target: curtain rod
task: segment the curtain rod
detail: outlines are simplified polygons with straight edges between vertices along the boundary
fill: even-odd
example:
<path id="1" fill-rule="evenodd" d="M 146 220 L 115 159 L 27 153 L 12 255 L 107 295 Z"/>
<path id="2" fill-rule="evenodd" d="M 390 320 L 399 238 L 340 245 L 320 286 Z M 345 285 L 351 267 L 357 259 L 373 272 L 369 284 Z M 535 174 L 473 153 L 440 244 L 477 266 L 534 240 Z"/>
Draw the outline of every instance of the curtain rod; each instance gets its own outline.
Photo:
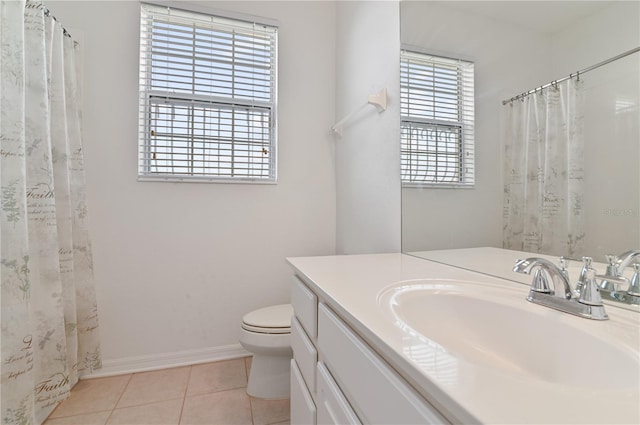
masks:
<path id="1" fill-rule="evenodd" d="M 582 70 L 578 71 L 558 80 L 555 80 L 549 83 L 518 95 L 506 100 L 501 101 L 503 105 L 505 105 L 519 99 L 521 99 L 540 90 L 550 87 L 574 77 L 579 77 L 580 75 L 622 58 L 632 54 L 640 51 L 640 46 L 603 61 Z"/>

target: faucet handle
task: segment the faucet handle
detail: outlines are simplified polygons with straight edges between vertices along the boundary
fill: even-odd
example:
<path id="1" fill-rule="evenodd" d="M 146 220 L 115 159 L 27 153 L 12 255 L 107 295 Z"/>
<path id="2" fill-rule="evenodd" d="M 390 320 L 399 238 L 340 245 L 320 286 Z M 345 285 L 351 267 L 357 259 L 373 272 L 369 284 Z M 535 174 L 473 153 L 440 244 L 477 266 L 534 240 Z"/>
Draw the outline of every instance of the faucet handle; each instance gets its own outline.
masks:
<path id="1" fill-rule="evenodd" d="M 632 265 L 634 269 L 634 274 L 632 278 L 628 289 L 627 294 L 633 296 L 640 296 L 640 264 L 636 263 Z"/>
<path id="2" fill-rule="evenodd" d="M 561 256 L 560 258 L 559 256 L 560 272 L 569 280 L 569 276 L 567 268 L 568 264 L 571 259 L 571 258 L 565 256 Z"/>
<path id="3" fill-rule="evenodd" d="M 587 270 L 591 269 L 592 259 L 592 257 L 589 257 L 583 256 L 582 259 L 583 264 L 579 277 L 577 281 L 575 290 L 579 293 L 581 292 L 582 288 L 585 283 L 587 278 L 586 276 Z"/>
<path id="4" fill-rule="evenodd" d="M 595 270 L 591 268 L 588 268 L 585 273 L 585 277 L 586 279 L 581 289 L 580 294 L 578 300 L 579 303 L 594 306 L 601 306 L 603 305 L 598 286 L 596 283 L 595 274 Z"/>
<path id="5" fill-rule="evenodd" d="M 601 280 L 599 287 L 602 290 L 612 293 L 618 292 L 619 286 L 625 286 L 629 285 L 629 279 L 623 276 L 614 277 L 607 275 L 595 275 L 595 278 Z"/>
<path id="6" fill-rule="evenodd" d="M 618 269 L 619 257 L 615 255 L 609 254 L 604 256 L 608 263 L 605 274 L 601 277 L 602 279 L 600 284 L 600 288 L 609 292 L 616 292 L 618 288 L 617 289 L 616 283 L 619 283 L 616 278 L 620 276 Z"/>
<path id="7" fill-rule="evenodd" d="M 618 266 L 620 259 L 618 256 L 611 254 L 606 254 L 605 257 L 607 261 L 607 267 L 606 272 L 605 274 L 610 276 L 615 277 L 619 275 L 618 270 Z"/>

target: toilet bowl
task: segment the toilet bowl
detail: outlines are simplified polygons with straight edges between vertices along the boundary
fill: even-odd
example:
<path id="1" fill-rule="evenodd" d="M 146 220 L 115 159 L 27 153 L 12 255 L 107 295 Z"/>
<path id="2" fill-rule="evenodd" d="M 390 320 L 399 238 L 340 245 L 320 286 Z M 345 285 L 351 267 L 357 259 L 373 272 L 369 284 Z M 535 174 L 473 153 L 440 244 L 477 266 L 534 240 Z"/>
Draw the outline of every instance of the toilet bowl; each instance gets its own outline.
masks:
<path id="1" fill-rule="evenodd" d="M 270 399 L 288 398 L 290 394 L 290 362 L 292 357 L 291 338 L 291 319 L 293 312 L 292 304 L 283 304 L 263 308 L 253 311 L 244 315 L 241 330 L 240 344 L 253 355 L 247 388 L 247 393 L 251 396 L 259 398 Z"/>

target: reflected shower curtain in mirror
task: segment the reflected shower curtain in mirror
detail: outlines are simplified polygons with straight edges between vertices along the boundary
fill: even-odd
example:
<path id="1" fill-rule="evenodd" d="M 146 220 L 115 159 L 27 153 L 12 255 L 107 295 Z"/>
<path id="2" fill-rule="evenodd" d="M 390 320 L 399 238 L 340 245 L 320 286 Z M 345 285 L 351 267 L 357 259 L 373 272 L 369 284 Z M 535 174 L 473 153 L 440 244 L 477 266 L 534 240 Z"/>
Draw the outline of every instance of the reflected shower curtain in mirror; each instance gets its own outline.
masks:
<path id="1" fill-rule="evenodd" d="M 503 248 L 555 255 L 581 255 L 585 235 L 583 211 L 584 190 L 583 185 L 584 126 L 582 82 L 572 78 L 505 105 L 503 143 L 505 147 L 503 230 Z"/>
<path id="2" fill-rule="evenodd" d="M 62 399 L 66 398 L 79 376 L 101 366 L 97 311 L 93 278 L 91 249 L 87 229 L 83 161 L 80 131 L 79 90 L 76 77 L 76 44 L 38 2 L 1 1 L 0 6 L 0 106 L 1 242 L 0 261 L 1 283 L 1 417 L 2 424 L 40 424 Z"/>

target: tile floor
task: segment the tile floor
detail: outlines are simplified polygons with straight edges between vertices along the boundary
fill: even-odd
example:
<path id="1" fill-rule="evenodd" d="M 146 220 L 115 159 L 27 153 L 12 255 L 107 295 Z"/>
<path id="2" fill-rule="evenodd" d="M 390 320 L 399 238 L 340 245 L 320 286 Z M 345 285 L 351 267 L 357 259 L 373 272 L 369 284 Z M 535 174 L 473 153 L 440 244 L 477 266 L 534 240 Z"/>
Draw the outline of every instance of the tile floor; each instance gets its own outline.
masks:
<path id="1" fill-rule="evenodd" d="M 70 397 L 59 405 L 43 425 L 113 425 L 194 424 L 211 425 L 218 424 L 231 425 L 235 424 L 252 425 L 289 424 L 289 400 L 265 400 L 249 397 L 246 393 L 247 378 L 251 363 L 250 357 L 204 364 L 80 381 L 73 389 Z"/>

